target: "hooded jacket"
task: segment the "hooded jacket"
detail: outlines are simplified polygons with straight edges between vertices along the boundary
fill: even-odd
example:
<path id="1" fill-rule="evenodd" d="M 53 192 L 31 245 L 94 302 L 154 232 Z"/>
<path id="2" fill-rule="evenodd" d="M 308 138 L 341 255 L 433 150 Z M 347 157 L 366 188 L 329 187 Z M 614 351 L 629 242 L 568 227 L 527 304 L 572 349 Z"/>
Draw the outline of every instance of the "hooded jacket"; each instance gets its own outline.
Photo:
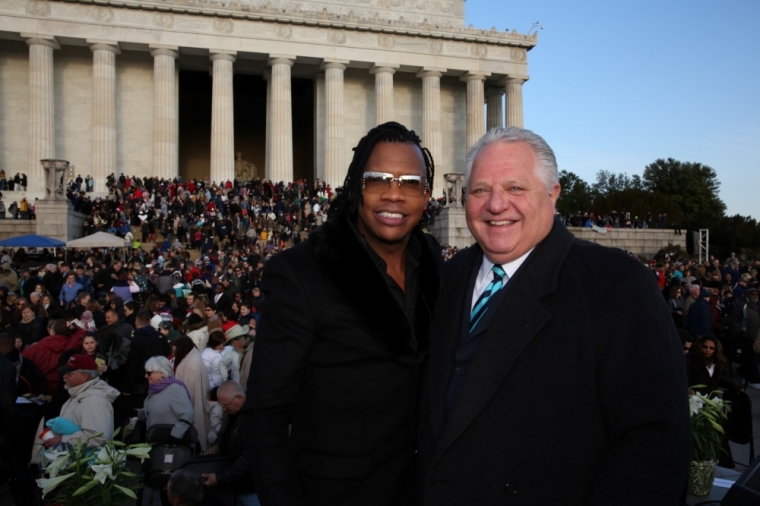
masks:
<path id="1" fill-rule="evenodd" d="M 62 436 L 62 443 L 75 442 L 79 440 L 91 447 L 96 446 L 111 438 L 114 431 L 114 417 L 112 403 L 119 395 L 119 391 L 112 387 L 98 377 L 68 390 L 70 398 L 61 409 L 60 416 L 78 425 L 82 429 L 72 434 Z M 101 432 L 103 434 L 96 438 L 91 437 Z"/>
<path id="2" fill-rule="evenodd" d="M 0 265 L 2 267 L 2 271 L 0 271 L 0 285 L 7 287 L 11 292 L 18 293 L 20 288 L 18 275 L 16 273 L 11 267 L 11 265 L 9 262 L 5 262 Z"/>
<path id="3" fill-rule="evenodd" d="M 75 348 L 81 348 L 85 333 L 83 329 L 79 328 L 70 336 L 52 335 L 44 338 L 38 342 L 26 348 L 22 351 L 22 356 L 33 361 L 44 375 L 48 383 L 51 394 L 54 394 L 58 387 L 59 379 L 59 358 L 64 351 Z"/>
<path id="4" fill-rule="evenodd" d="M 205 349 L 208 342 L 209 336 L 209 330 L 205 322 L 202 322 L 195 325 L 190 325 L 188 328 L 187 336 L 192 339 L 197 349 L 201 352 Z"/>

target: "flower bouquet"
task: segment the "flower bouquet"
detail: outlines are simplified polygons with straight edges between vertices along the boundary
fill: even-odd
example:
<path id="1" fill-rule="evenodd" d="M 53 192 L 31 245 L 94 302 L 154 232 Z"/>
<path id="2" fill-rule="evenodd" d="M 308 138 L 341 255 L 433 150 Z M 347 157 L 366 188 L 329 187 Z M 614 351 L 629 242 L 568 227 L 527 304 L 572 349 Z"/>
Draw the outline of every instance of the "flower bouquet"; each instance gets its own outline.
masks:
<path id="1" fill-rule="evenodd" d="M 692 460 L 690 468 L 687 490 L 689 494 L 697 496 L 706 496 L 710 492 L 714 478 L 715 470 L 719 454 L 723 450 L 722 445 L 725 432 L 722 424 L 727 418 L 728 402 L 722 400 L 721 392 L 715 391 L 707 395 L 695 391 L 700 388 L 704 388 L 704 385 L 695 385 L 689 390 L 695 393 L 689 395 L 689 402 L 691 418 L 692 446 Z"/>
<path id="2" fill-rule="evenodd" d="M 75 446 L 69 444 L 60 449 L 50 449 L 45 452 L 42 460 L 44 476 L 36 481 L 43 492 L 43 499 L 51 495 L 50 503 L 67 505 L 72 504 L 82 505 L 95 504 L 102 506 L 118 506 L 124 498 L 138 499 L 132 488 L 140 488 L 139 477 L 127 469 L 127 457 L 138 458 L 142 462 L 149 457 L 150 445 L 143 443 L 128 446 L 115 439 L 119 431 L 118 429 L 111 439 L 104 442 L 99 446 L 88 448 L 80 439 Z M 98 433 L 93 438 L 103 435 Z"/>

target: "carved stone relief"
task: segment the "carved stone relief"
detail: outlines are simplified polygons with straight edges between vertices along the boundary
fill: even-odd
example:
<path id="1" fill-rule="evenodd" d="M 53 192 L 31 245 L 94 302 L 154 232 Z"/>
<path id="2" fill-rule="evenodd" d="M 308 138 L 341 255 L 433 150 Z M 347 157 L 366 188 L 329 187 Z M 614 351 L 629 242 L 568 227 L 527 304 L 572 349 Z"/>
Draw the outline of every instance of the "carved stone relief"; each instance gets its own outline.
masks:
<path id="1" fill-rule="evenodd" d="M 232 33 L 234 29 L 234 25 L 232 21 L 228 19 L 215 19 L 212 26 L 214 31 L 219 33 L 228 34 Z"/>
<path id="2" fill-rule="evenodd" d="M 50 13 L 50 2 L 43 0 L 32 0 L 26 2 L 26 13 L 34 16 L 47 17 Z"/>
<path id="3" fill-rule="evenodd" d="M 172 28 L 174 23 L 174 15 L 169 13 L 158 12 L 154 14 L 153 21 L 155 25 L 164 28 Z"/>

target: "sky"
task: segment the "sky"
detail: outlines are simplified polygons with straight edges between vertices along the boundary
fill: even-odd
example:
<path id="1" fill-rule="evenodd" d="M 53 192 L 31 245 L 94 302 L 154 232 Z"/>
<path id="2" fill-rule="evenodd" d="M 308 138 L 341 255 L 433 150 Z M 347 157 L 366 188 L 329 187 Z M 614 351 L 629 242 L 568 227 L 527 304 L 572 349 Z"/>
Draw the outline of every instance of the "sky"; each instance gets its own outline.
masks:
<path id="1" fill-rule="evenodd" d="M 760 0 L 466 0 L 466 25 L 527 33 L 535 22 L 541 23 L 537 46 L 528 53 L 529 80 L 523 87 L 525 127 L 544 137 L 555 151 L 560 169 L 574 172 L 592 185 L 599 170 L 642 175 L 645 166 L 660 158 L 673 158 L 682 162 L 698 162 L 713 168 L 721 185 L 719 197 L 726 203 L 728 215 L 740 214 L 760 219 L 760 31 Z"/>

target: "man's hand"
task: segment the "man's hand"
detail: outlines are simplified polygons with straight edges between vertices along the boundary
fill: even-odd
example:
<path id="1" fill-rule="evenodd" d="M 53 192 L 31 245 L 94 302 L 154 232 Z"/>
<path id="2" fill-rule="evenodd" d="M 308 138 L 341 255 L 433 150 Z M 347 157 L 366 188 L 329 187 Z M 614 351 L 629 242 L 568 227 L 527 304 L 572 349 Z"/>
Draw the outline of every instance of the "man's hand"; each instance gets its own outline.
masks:
<path id="1" fill-rule="evenodd" d="M 52 438 L 44 441 L 43 440 L 43 444 L 46 448 L 50 448 L 62 442 L 62 437 L 61 435 L 57 435 Z"/>
<path id="2" fill-rule="evenodd" d="M 218 483 L 216 476 L 213 472 L 212 474 L 202 474 L 202 477 L 206 479 L 204 483 L 204 485 L 211 488 L 211 487 L 215 487 Z"/>

